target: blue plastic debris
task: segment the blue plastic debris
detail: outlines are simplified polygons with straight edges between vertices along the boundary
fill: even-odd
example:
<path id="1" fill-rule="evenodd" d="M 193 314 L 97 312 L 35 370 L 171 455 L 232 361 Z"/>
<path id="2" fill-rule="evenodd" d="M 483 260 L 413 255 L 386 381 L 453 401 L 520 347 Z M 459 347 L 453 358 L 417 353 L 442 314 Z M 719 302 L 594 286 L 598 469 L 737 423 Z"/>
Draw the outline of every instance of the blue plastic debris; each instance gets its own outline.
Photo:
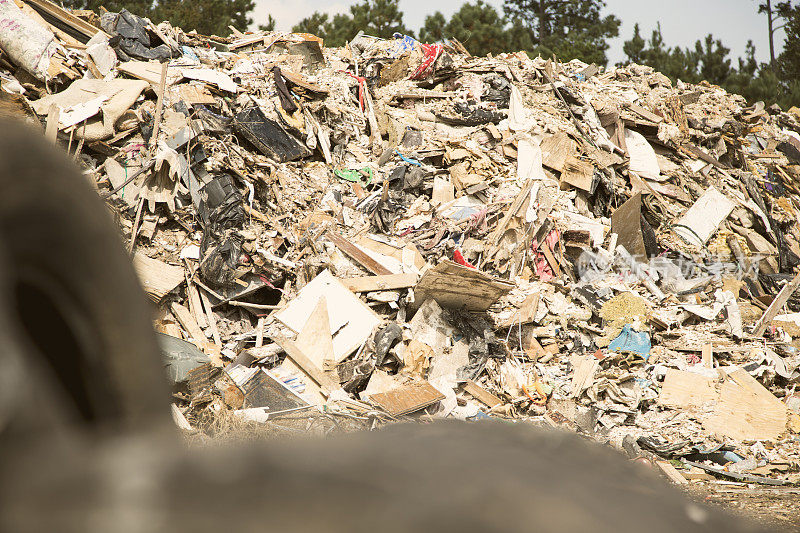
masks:
<path id="1" fill-rule="evenodd" d="M 396 32 L 392 35 L 396 41 L 398 48 L 395 54 L 395 57 L 401 55 L 406 52 L 412 50 L 415 46 L 417 42 L 413 37 Z"/>
<path id="2" fill-rule="evenodd" d="M 404 162 L 418 166 L 422 167 L 422 164 L 418 161 L 412 158 L 407 157 L 402 154 L 399 150 L 395 150 L 395 152 Z"/>
<path id="3" fill-rule="evenodd" d="M 620 353 L 630 352 L 640 356 L 646 361 L 649 357 L 651 346 L 650 335 L 646 332 L 637 332 L 632 329 L 630 325 L 625 325 L 622 330 L 619 336 L 612 341 L 609 346 L 609 350 Z"/>

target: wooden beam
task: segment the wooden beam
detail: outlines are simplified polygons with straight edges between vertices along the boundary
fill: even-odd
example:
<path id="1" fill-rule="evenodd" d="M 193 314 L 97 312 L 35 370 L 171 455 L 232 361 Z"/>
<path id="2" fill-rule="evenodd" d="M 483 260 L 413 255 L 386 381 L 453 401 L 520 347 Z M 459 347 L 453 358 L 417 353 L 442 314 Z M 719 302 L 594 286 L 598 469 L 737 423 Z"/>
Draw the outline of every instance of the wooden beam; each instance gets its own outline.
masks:
<path id="1" fill-rule="evenodd" d="M 390 270 L 379 263 L 359 248 L 344 238 L 333 231 L 327 233 L 328 238 L 343 252 L 372 273 L 378 275 L 389 275 L 393 273 Z"/>
<path id="2" fill-rule="evenodd" d="M 206 337 L 202 330 L 198 325 L 191 313 L 187 308 L 175 302 L 171 303 L 171 311 L 180 324 L 188 333 L 198 347 L 202 347 L 202 343 L 206 342 Z"/>
<path id="3" fill-rule="evenodd" d="M 327 396 L 332 392 L 341 388 L 339 384 L 330 379 L 320 368 L 316 366 L 310 358 L 297 346 L 295 342 L 281 335 L 277 335 L 272 338 L 286 353 L 289 358 L 295 363 L 322 389 L 323 393 Z"/>
<path id="4" fill-rule="evenodd" d="M 464 385 L 464 390 L 478 400 L 491 408 L 503 403 L 502 400 L 482 387 L 472 380 L 467 380 Z"/>
<path id="5" fill-rule="evenodd" d="M 412 287 L 417 284 L 418 278 L 417 274 L 395 274 L 357 277 L 342 279 L 342 283 L 351 291 L 357 293 L 375 291 L 391 290 Z"/>
<path id="6" fill-rule="evenodd" d="M 767 327 L 788 301 L 800 285 L 800 274 L 798 274 L 788 283 L 784 286 L 756 324 L 753 331 L 753 335 L 757 337 L 762 336 Z"/>

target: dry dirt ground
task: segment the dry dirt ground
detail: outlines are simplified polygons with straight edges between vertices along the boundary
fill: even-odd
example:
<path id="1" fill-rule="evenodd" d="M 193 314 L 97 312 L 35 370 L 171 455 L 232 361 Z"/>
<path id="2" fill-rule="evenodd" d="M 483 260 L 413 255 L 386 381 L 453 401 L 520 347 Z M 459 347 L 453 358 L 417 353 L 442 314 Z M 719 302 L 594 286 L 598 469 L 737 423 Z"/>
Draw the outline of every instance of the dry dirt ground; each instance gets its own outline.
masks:
<path id="1" fill-rule="evenodd" d="M 703 483 L 690 486 L 685 491 L 690 498 L 708 505 L 719 507 L 740 516 L 753 519 L 762 525 L 776 531 L 800 532 L 800 487 L 783 488 L 736 484 Z"/>

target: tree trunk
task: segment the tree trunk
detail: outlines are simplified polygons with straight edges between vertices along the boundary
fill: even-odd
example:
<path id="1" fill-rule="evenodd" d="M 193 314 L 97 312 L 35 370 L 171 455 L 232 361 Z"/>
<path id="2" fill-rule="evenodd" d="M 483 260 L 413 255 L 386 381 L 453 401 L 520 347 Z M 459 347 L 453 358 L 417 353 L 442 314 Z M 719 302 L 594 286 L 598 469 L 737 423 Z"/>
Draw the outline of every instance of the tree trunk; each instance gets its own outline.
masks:
<path id="1" fill-rule="evenodd" d="M 773 67 L 775 62 L 774 41 L 774 30 L 773 28 L 774 24 L 773 13 L 771 5 L 771 0 L 766 0 L 767 11 L 768 21 L 769 39 L 770 59 L 770 66 Z"/>
<path id="2" fill-rule="evenodd" d="M 538 8 L 538 21 L 539 25 L 538 34 L 538 44 L 542 46 L 544 38 L 547 34 L 546 7 L 546 0 L 540 0 Z"/>

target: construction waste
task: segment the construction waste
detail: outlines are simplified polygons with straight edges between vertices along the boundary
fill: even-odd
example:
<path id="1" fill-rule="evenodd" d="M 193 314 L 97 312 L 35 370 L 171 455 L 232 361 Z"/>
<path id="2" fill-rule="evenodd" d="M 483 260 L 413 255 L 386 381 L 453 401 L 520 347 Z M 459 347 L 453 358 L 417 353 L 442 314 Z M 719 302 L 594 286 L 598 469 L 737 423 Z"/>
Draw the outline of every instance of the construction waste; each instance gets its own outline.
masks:
<path id="1" fill-rule="evenodd" d="M 400 34 L 389 41 L 359 34 L 345 48 L 328 48 L 313 34 L 236 31 L 227 37 L 203 36 L 128 13 L 67 11 L 46 0 L 0 0 L 0 109 L 27 118 L 78 161 L 117 221 L 142 283 L 159 312 L 155 321 L 174 388 L 173 416 L 186 430 L 206 432 L 208 420 L 225 412 L 257 423 L 309 412 L 355 417 L 373 426 L 400 420 L 500 418 L 565 428 L 656 463 L 671 479 L 785 485 L 800 483 L 800 389 L 800 110 L 754 105 L 711 84 L 675 83 L 647 66 L 603 67 L 512 53 L 475 58 L 457 41 L 428 44 Z"/>

